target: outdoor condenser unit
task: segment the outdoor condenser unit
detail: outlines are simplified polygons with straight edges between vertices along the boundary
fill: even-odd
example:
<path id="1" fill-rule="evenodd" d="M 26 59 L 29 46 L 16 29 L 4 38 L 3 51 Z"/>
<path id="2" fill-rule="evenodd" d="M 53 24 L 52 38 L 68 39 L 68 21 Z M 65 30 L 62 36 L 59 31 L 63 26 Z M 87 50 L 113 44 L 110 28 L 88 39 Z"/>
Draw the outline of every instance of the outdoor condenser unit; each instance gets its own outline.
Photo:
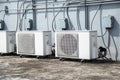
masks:
<path id="1" fill-rule="evenodd" d="M 97 52 L 98 54 L 97 49 L 97 32 L 95 31 L 59 31 L 55 33 L 55 42 L 56 46 L 55 48 L 56 54 L 55 52 L 56 57 L 64 58 L 68 58 L 83 59 L 87 59 L 85 60 L 93 59 L 97 58 L 98 55 Z"/>
<path id="2" fill-rule="evenodd" d="M 0 52 L 1 54 L 5 54 L 15 52 L 15 33 L 16 35 L 15 31 L 0 31 Z"/>
<path id="3" fill-rule="evenodd" d="M 51 32 L 49 31 L 20 31 L 22 32 L 17 32 L 16 35 L 17 51 L 17 54 L 20 54 L 21 56 L 24 55 L 30 55 L 43 56 L 51 54 Z"/>

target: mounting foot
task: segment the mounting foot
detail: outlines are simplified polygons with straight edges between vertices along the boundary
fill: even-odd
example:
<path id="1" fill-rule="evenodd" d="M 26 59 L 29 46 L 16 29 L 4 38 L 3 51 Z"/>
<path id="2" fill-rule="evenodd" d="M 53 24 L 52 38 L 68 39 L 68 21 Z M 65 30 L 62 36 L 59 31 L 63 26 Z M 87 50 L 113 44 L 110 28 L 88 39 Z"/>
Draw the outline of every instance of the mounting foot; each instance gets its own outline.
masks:
<path id="1" fill-rule="evenodd" d="M 0 53 L 0 56 L 3 56 L 3 53 Z"/>
<path id="2" fill-rule="evenodd" d="M 80 63 L 83 63 L 84 61 L 84 59 L 81 59 Z"/>
<path id="3" fill-rule="evenodd" d="M 37 59 L 40 59 L 40 56 L 36 56 Z"/>
<path id="4" fill-rule="evenodd" d="M 22 54 L 21 56 L 20 54 L 20 58 L 23 58 Z"/>
<path id="5" fill-rule="evenodd" d="M 60 61 L 64 61 L 64 59 L 63 58 L 59 58 Z"/>

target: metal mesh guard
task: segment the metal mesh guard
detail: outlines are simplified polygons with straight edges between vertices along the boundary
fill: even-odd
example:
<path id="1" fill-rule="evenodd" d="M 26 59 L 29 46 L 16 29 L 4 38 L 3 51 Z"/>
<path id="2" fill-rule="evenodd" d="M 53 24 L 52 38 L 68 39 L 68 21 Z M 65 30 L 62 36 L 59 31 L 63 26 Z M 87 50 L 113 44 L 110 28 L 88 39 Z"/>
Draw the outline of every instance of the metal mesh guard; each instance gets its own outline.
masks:
<path id="1" fill-rule="evenodd" d="M 74 36 L 70 34 L 65 34 L 61 39 L 61 49 L 65 54 L 70 55 L 74 54 L 78 48 L 77 44 L 78 46 L 78 42 Z"/>
<path id="2" fill-rule="evenodd" d="M 18 52 L 20 53 L 33 54 L 34 54 L 34 34 L 18 34 Z"/>

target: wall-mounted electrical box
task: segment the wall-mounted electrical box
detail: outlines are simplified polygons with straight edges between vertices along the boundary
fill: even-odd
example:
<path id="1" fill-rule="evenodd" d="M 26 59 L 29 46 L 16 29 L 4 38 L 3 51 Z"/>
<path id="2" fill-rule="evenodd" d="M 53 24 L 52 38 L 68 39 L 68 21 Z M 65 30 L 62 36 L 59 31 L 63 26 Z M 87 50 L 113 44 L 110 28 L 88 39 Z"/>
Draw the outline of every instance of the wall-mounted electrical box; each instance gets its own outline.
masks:
<path id="1" fill-rule="evenodd" d="M 5 14 L 8 14 L 9 13 L 9 9 L 8 6 L 5 6 Z"/>
<path id="2" fill-rule="evenodd" d="M 94 59 L 98 57 L 97 46 L 97 31 L 59 31 L 55 33 L 55 45 L 56 43 L 55 51 L 56 51 L 55 53 L 56 57 L 69 58 L 84 59 L 89 59 L 87 60 L 92 59 Z"/>
<path id="3" fill-rule="evenodd" d="M 65 21 L 64 20 L 66 19 L 58 19 L 58 21 L 56 21 L 56 24 L 58 24 L 57 29 L 58 30 L 62 30 L 62 28 L 65 28 Z"/>
<path id="4" fill-rule="evenodd" d="M 9 53 L 15 52 L 15 31 L 0 31 L 0 53 L 2 54 L 6 53 L 4 54 Z"/>
<path id="5" fill-rule="evenodd" d="M 25 23 L 25 30 L 30 31 L 33 29 L 33 20 L 31 19 L 27 19 Z"/>
<path id="6" fill-rule="evenodd" d="M 59 26 L 58 24 L 57 30 L 69 30 L 69 26 L 68 19 L 66 18 L 62 19 L 59 19 L 58 22 Z"/>
<path id="7" fill-rule="evenodd" d="M 17 54 L 24 55 L 36 55 L 38 57 L 39 56 L 43 56 L 51 54 L 51 32 L 49 31 L 21 31 L 16 33 L 16 38 L 17 50 Z"/>
<path id="8" fill-rule="evenodd" d="M 104 25 L 101 25 L 107 29 L 111 29 L 113 26 L 114 21 L 114 17 L 109 15 L 110 16 L 104 16 L 102 20 L 102 24 Z"/>

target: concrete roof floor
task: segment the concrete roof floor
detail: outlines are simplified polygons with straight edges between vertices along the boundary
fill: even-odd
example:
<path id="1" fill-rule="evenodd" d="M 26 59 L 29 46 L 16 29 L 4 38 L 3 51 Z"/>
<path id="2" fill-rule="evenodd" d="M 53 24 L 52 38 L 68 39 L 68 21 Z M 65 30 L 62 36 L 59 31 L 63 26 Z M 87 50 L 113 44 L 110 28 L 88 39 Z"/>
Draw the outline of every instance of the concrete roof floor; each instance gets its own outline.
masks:
<path id="1" fill-rule="evenodd" d="M 80 63 L 79 60 L 71 60 L 59 61 L 59 59 L 52 58 L 43 58 L 37 59 L 34 57 L 25 57 L 21 58 L 18 56 L 13 56 L 9 55 L 5 56 L 0 56 L 0 80 L 120 80 L 120 65 L 119 63 L 103 61 L 85 61 L 84 63 Z"/>

